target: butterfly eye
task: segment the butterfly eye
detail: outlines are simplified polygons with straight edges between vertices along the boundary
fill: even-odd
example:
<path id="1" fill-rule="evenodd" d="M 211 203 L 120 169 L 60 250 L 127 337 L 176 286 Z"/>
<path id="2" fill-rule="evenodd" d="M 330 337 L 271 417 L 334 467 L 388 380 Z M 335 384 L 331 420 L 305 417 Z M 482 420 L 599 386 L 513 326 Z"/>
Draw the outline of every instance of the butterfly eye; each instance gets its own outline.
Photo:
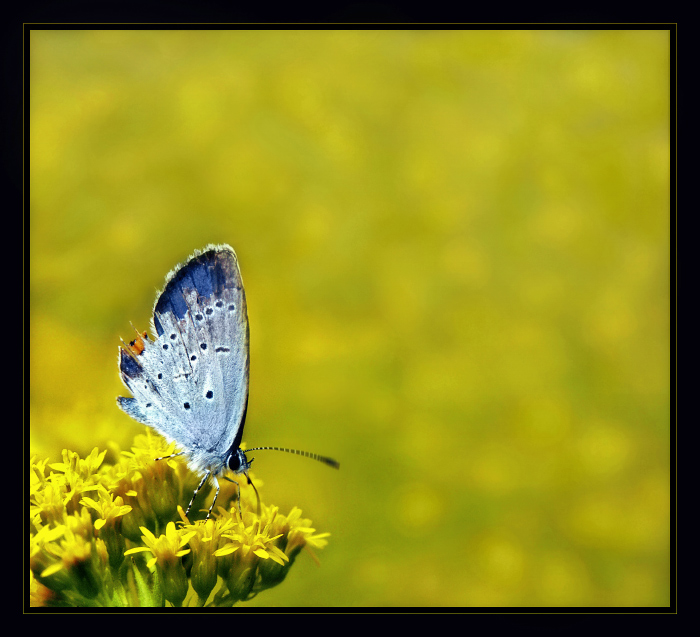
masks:
<path id="1" fill-rule="evenodd" d="M 229 458 L 228 463 L 229 469 L 235 472 L 240 468 L 240 459 L 238 453 L 233 453 Z"/>

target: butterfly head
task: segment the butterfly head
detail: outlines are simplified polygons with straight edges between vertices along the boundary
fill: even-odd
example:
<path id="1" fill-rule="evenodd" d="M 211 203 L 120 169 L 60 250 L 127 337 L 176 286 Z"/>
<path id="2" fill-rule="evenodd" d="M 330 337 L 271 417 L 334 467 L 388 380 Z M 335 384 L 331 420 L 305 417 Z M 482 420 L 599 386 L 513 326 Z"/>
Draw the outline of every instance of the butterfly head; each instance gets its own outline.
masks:
<path id="1" fill-rule="evenodd" d="M 250 462 L 247 458 L 244 451 L 238 448 L 230 454 L 227 460 L 228 469 L 238 474 L 242 473 L 246 476 L 254 458 L 250 458 Z"/>
<path id="2" fill-rule="evenodd" d="M 248 473 L 248 471 L 254 458 L 248 460 L 243 450 L 237 448 L 229 454 L 227 461 L 227 465 L 230 470 L 237 474 L 243 473 L 247 480 L 248 484 L 252 486 L 255 492 L 257 500 L 257 515 L 260 516 L 261 510 L 259 494 Z M 225 479 L 236 484 L 238 491 L 238 497 L 237 504 L 242 519 L 242 514 L 240 506 L 240 487 L 237 482 L 224 476 Z"/>

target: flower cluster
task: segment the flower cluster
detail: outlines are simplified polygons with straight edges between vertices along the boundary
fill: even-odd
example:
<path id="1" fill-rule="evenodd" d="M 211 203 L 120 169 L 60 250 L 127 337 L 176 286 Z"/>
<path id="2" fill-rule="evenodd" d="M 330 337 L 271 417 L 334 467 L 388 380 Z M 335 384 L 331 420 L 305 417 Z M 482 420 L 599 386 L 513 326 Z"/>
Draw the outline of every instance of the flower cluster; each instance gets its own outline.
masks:
<path id="1" fill-rule="evenodd" d="M 170 455 L 174 450 L 149 431 L 137 437 L 131 451 L 114 454 L 118 459 L 112 464 L 103 463 L 107 452 L 95 449 L 86 459 L 64 449 L 62 462 L 49 464 L 46 460 L 32 459 L 30 489 L 31 538 L 30 542 L 31 604 L 37 606 L 231 606 L 283 581 L 301 548 L 324 548 L 328 533 L 317 534 L 296 506 L 287 516 L 280 513 L 277 507 L 262 504 L 257 515 L 257 498 L 244 479 L 240 481 L 242 520 L 237 505 L 238 491 L 236 485 L 223 483 L 217 503 L 226 503 L 227 507 L 218 506 L 210 520 L 192 522 L 185 517 L 182 506 L 190 497 L 199 479 L 189 471 L 181 456 L 155 462 L 153 458 Z"/>

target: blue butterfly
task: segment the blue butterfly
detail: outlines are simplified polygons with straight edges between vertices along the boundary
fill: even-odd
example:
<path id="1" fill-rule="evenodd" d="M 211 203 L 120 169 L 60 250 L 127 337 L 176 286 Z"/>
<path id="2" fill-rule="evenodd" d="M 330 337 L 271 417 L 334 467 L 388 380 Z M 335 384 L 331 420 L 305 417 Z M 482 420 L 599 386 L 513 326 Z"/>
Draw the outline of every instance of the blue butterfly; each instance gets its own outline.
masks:
<path id="1" fill-rule="evenodd" d="M 229 245 L 209 245 L 170 272 L 155 304 L 152 326 L 157 338 L 153 341 L 146 332 L 120 350 L 119 367 L 122 380 L 134 397 L 117 397 L 119 407 L 137 421 L 152 427 L 169 442 L 174 442 L 183 450 L 173 456 L 184 455 L 191 470 L 203 475 L 186 510 L 188 515 L 196 496 L 210 476 L 217 491 L 207 514 L 209 518 L 220 490 L 217 478 L 227 470 L 244 475 L 254 489 L 248 473 L 252 461 L 240 447 L 247 410 L 249 389 L 249 332 L 246 297 L 236 254 Z M 338 469 L 339 463 L 325 456 L 291 449 L 266 446 L 248 450 L 274 450 L 290 452 L 317 460 Z M 240 486 L 234 481 L 238 488 L 238 506 L 240 515 Z"/>

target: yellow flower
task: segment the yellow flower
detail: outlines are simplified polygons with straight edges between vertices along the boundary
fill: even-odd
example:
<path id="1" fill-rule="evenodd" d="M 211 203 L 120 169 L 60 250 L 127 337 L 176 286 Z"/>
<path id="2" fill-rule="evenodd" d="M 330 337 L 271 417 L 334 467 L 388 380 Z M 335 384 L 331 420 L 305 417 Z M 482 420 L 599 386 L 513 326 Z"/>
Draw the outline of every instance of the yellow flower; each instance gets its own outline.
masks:
<path id="1" fill-rule="evenodd" d="M 188 533 L 184 537 L 179 534 L 173 522 L 169 522 L 166 528 L 166 534 L 156 538 L 150 530 L 145 527 L 140 527 L 143 534 L 143 539 L 147 546 L 134 548 L 127 550 L 124 554 L 129 555 L 145 551 L 149 551 L 153 553 L 153 557 L 147 564 L 148 569 L 153 567 L 157 561 L 163 565 L 175 563 L 176 559 L 185 555 L 190 552 L 190 549 L 182 550 L 181 547 L 187 544 L 194 532 Z"/>
<path id="2" fill-rule="evenodd" d="M 123 498 L 119 496 L 114 497 L 103 485 L 98 486 L 100 500 L 96 501 L 87 497 L 81 498 L 81 503 L 94 509 L 98 512 L 99 517 L 95 522 L 95 529 L 99 530 L 108 522 L 114 523 L 117 517 L 123 516 L 131 511 L 132 507 L 124 504 Z"/>
<path id="3" fill-rule="evenodd" d="M 102 563 L 99 556 L 92 551 L 93 544 L 86 532 L 89 515 L 77 513 L 71 516 L 65 514 L 65 524 L 53 528 L 45 527 L 33 537 L 30 546 L 30 566 L 34 574 L 43 585 L 56 591 L 70 591 L 69 599 L 81 598 L 92 601 L 98 595 L 102 587 L 101 582 Z"/>
<path id="4" fill-rule="evenodd" d="M 301 511 L 295 508 L 285 517 L 274 506 L 261 505 L 260 517 L 256 514 L 257 500 L 251 488 L 241 482 L 242 520 L 239 514 L 236 485 L 221 484 L 217 510 L 211 519 L 192 522 L 184 516 L 183 509 L 201 478 L 190 471 L 182 457 L 153 461 L 175 450 L 149 431 L 136 437 L 132 450 L 115 454 L 119 460 L 105 465 L 105 453 L 94 449 L 86 459 L 66 450 L 58 464 L 32 457 L 30 479 L 30 598 L 32 605 L 55 606 L 156 606 L 171 605 L 229 606 L 248 599 L 283 581 L 302 546 L 323 547 L 327 534 L 316 534 L 309 520 L 301 519 Z M 258 489 L 263 482 L 256 478 Z"/>
<path id="5" fill-rule="evenodd" d="M 187 577 L 182 562 L 180 558 L 190 553 L 190 549 L 181 548 L 188 543 L 194 532 L 184 534 L 177 530 L 173 522 L 169 522 L 166 527 L 166 533 L 157 538 L 146 527 L 142 527 L 143 539 L 147 546 L 133 548 L 125 551 L 124 556 L 146 551 L 154 554 L 145 567 L 152 569 L 156 564 L 161 577 L 159 582 L 163 589 L 163 596 L 175 606 L 180 606 L 186 597 L 188 589 Z"/>

